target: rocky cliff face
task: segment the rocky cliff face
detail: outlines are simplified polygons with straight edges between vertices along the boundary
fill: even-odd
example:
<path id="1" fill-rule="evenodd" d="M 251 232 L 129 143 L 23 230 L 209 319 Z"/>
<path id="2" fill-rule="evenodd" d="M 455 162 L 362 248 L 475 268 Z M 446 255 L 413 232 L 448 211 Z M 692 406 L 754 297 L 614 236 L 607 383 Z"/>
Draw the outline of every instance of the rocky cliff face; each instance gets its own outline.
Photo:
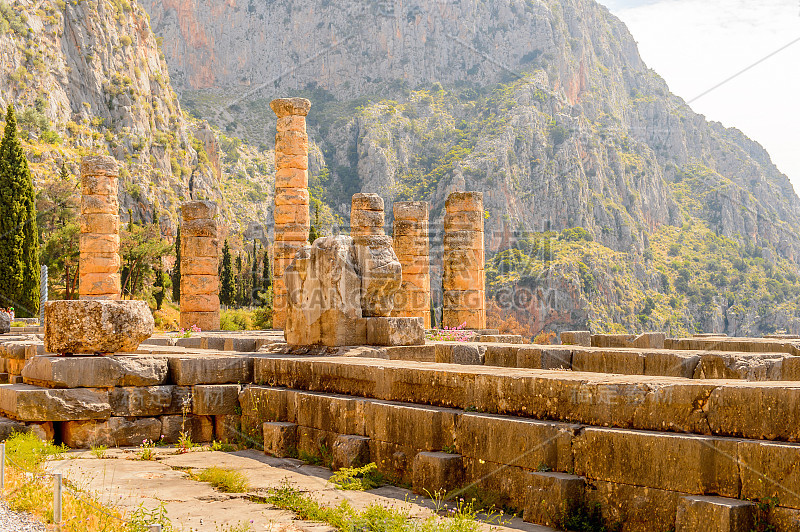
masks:
<path id="1" fill-rule="evenodd" d="M 137 4 L 122 0 L 109 0 L 76 2 L 20 0 L 0 7 L 0 46 L 4 60 L 0 64 L 0 104 L 14 103 L 24 133 L 36 181 L 41 186 L 57 173 L 63 161 L 75 173 L 80 156 L 89 153 L 109 153 L 121 162 L 121 211 L 125 220 L 129 211 L 135 219 L 150 222 L 159 215 L 165 233 L 174 232 L 176 204 L 190 198 L 214 199 L 226 203 L 226 186 L 221 180 L 219 152 L 216 159 L 206 156 L 218 146 L 211 131 L 200 124 L 192 125 L 184 116 L 179 102 L 170 84 L 168 68 L 150 27 L 148 15 Z M 265 194 L 253 199 L 256 216 L 260 202 L 266 207 Z M 228 221 L 238 218 L 235 208 L 223 210 Z"/>

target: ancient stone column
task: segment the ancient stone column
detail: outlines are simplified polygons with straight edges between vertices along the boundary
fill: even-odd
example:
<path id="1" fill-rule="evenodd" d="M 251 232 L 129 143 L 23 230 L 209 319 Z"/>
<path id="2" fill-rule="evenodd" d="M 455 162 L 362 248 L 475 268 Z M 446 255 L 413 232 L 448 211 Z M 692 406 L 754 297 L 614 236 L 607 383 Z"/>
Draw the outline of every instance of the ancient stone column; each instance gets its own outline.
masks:
<path id="1" fill-rule="evenodd" d="M 181 204 L 181 275 L 180 326 L 186 329 L 196 326 L 203 330 L 218 330 L 220 326 L 219 277 L 218 271 L 219 251 L 217 221 L 217 204 L 212 201 L 192 201 Z"/>
<path id="2" fill-rule="evenodd" d="M 483 196 L 481 192 L 453 192 L 447 197 L 445 205 L 446 213 L 444 218 L 443 285 L 443 326 L 454 327 L 464 324 L 467 329 L 486 329 L 485 292 L 483 210 Z"/>
<path id="3" fill-rule="evenodd" d="M 423 201 L 413 201 L 411 202 L 395 202 L 393 206 L 394 217 L 393 236 L 393 247 L 402 266 L 402 282 L 400 291 L 395 295 L 393 316 L 404 317 L 421 317 L 425 328 L 431 328 L 430 299 L 430 269 L 428 229 L 429 209 L 428 203 Z"/>
<path id="4" fill-rule="evenodd" d="M 354 245 L 358 270 L 362 276 L 361 287 L 361 304 L 364 317 L 389 317 L 393 309 L 395 293 L 399 290 L 401 281 L 401 266 L 393 250 L 392 239 L 384 233 L 384 200 L 375 193 L 359 193 L 352 196 L 351 205 L 351 235 Z"/>
<path id="5" fill-rule="evenodd" d="M 307 244 L 310 228 L 308 182 L 308 139 L 306 131 L 306 117 L 310 108 L 310 102 L 302 98 L 284 98 L 271 101 L 271 107 L 277 116 L 277 129 L 275 151 L 276 172 L 275 187 L 274 236 L 273 254 L 274 258 L 273 273 L 273 328 L 283 329 L 286 320 L 287 294 L 283 275 L 286 268 L 291 262 L 297 251 Z"/>
<path id="6" fill-rule="evenodd" d="M 82 189 L 79 248 L 80 252 L 79 275 L 79 299 L 100 299 L 119 300 L 121 295 L 120 269 L 121 261 L 119 254 L 120 240 L 119 234 L 118 167 L 116 160 L 109 156 L 84 156 L 80 165 Z"/>

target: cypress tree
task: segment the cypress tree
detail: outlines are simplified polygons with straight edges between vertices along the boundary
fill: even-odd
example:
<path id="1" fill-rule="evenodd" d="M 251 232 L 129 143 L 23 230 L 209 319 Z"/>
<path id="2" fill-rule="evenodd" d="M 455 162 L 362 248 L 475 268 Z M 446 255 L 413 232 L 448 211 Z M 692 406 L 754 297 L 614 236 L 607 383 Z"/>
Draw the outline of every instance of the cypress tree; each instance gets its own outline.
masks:
<path id="1" fill-rule="evenodd" d="M 38 315 L 40 274 L 38 234 L 36 220 L 34 189 L 30 170 L 20 142 L 17 136 L 17 128 L 13 107 L 9 104 L 7 111 L 4 135 L 0 147 L 0 307 L 14 307 L 16 315 L 23 317 L 33 317 Z"/>
<path id="2" fill-rule="evenodd" d="M 181 245 L 180 224 L 178 224 L 177 233 L 175 243 L 175 249 L 176 259 L 172 274 L 172 298 L 173 302 L 178 303 L 180 300 L 180 287 L 181 271 L 180 267 L 181 261 Z"/>
<path id="3" fill-rule="evenodd" d="M 263 257 L 263 273 L 262 277 L 263 287 L 264 291 L 268 291 L 272 285 L 272 277 L 268 249 L 265 249 Z"/>
<path id="4" fill-rule="evenodd" d="M 164 284 L 164 275 L 160 266 L 155 269 L 155 278 L 153 286 L 154 286 L 153 294 L 156 305 L 156 310 L 160 310 L 162 306 L 163 301 L 166 294 Z"/>
<path id="5" fill-rule="evenodd" d="M 233 302 L 235 295 L 235 287 L 233 267 L 231 254 L 227 238 L 224 243 L 223 252 L 223 257 L 221 265 L 221 274 L 220 301 L 222 304 L 230 306 Z"/>

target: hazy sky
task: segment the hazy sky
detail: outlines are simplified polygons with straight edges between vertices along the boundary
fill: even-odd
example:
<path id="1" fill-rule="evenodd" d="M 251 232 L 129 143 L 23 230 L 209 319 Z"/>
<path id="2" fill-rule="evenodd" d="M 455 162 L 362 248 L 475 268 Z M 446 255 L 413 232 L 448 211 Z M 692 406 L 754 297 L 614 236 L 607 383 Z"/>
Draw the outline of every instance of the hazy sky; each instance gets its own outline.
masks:
<path id="1" fill-rule="evenodd" d="M 665 79 L 672 92 L 684 98 L 696 112 L 703 114 L 708 118 L 739 129 L 766 148 L 778 168 L 790 178 L 796 192 L 800 193 L 800 40 L 707 94 L 699 95 L 800 37 L 800 0 L 598 0 L 624 21 L 639 44 L 640 53 L 645 62 Z"/>

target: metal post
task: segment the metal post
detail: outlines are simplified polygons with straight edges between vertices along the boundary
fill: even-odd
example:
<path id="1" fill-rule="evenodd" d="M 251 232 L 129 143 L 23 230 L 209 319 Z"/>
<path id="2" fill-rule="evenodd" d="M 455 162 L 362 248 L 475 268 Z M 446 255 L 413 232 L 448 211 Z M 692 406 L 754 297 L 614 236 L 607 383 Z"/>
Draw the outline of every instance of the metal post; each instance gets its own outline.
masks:
<path id="1" fill-rule="evenodd" d="M 5 441 L 0 444 L 0 490 L 4 490 L 5 466 Z"/>
<path id="2" fill-rule="evenodd" d="M 162 530 L 162 525 L 160 524 L 152 524 L 151 526 L 150 524 L 149 532 L 161 532 Z"/>
<path id="3" fill-rule="evenodd" d="M 57 532 L 61 532 L 62 508 L 62 473 L 53 473 L 54 483 L 54 492 L 53 519 L 55 526 Z"/>

